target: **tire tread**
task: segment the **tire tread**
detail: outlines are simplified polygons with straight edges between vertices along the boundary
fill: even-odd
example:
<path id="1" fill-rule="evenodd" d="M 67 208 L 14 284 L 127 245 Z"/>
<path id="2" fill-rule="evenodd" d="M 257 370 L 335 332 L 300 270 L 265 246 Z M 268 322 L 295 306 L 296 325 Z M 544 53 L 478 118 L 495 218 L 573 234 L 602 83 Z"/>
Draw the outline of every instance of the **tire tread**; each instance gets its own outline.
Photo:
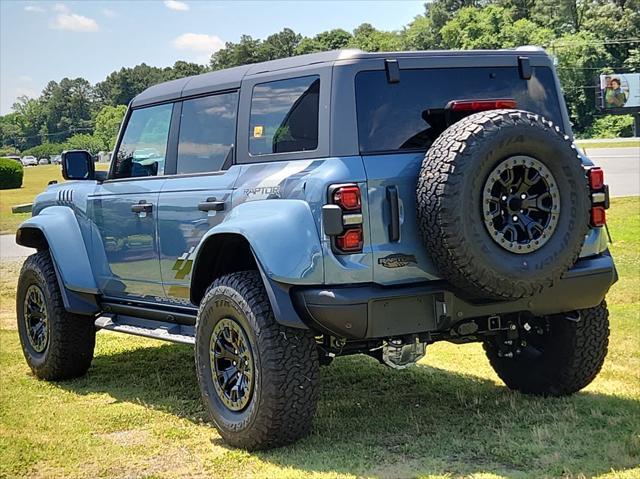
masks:
<path id="1" fill-rule="evenodd" d="M 42 250 L 28 257 L 22 266 L 18 288 L 16 311 L 20 311 L 23 306 L 19 304 L 22 297 L 20 291 L 28 286 L 22 284 L 25 273 L 31 271 L 42 280 L 48 302 L 47 306 L 49 315 L 49 342 L 45 351 L 45 360 L 41 362 L 34 362 L 28 349 L 28 338 L 22 336 L 22 330 L 19 326 L 24 355 L 35 376 L 50 381 L 57 381 L 71 379 L 84 375 L 90 367 L 94 352 L 96 330 L 92 318 L 67 312 L 65 308 L 52 258 L 48 250 Z M 22 322 L 22 317 L 17 319 Z"/>
<path id="2" fill-rule="evenodd" d="M 205 294 L 201 305 L 208 303 L 217 295 L 225 295 L 243 307 L 244 313 L 254 328 L 261 364 L 262 387 L 258 412 L 252 422 L 233 431 L 228 431 L 216 424 L 221 435 L 231 445 L 251 450 L 271 448 L 293 443 L 310 432 L 318 396 L 318 381 L 319 371 L 317 348 L 313 334 L 308 330 L 290 328 L 281 325 L 275 320 L 268 297 L 258 271 L 242 271 L 221 277 L 214 281 Z M 203 319 L 200 307 L 197 322 L 197 329 Z M 204 393 L 205 407 L 210 408 L 209 400 Z M 196 367 L 200 376 L 202 368 Z"/>

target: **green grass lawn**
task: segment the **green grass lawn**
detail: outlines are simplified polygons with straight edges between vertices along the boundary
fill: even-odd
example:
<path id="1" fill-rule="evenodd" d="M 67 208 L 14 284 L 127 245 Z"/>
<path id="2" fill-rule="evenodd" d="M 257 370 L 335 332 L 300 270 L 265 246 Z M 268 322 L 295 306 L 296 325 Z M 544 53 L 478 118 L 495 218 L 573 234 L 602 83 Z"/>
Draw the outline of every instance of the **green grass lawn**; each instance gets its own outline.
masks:
<path id="1" fill-rule="evenodd" d="M 23 187 L 16 189 L 4 190 L 0 190 L 0 234 L 13 233 L 15 232 L 19 224 L 31 216 L 31 213 L 12 214 L 11 207 L 20 204 L 29 203 L 33 202 L 35 196 L 44 191 L 49 181 L 54 180 L 60 182 L 64 181 L 61 172 L 61 167 L 58 165 L 39 165 L 34 167 L 25 167 L 24 172 Z M 106 169 L 109 165 L 105 163 L 96 163 L 96 169 Z"/>
<path id="2" fill-rule="evenodd" d="M 614 199 L 608 216 L 614 243 L 611 248 L 621 277 L 608 296 L 612 329 L 609 353 L 603 371 L 589 387 L 571 398 L 533 398 L 506 390 L 491 370 L 479 344 L 460 346 L 442 343 L 428 347 L 427 357 L 415 368 L 397 372 L 362 356 L 339 358 L 321 372 L 322 384 L 318 411 L 311 436 L 290 447 L 253 454 L 228 448 L 206 421 L 196 382 L 191 348 L 105 332 L 98 333 L 95 360 L 86 378 L 52 384 L 35 379 L 24 362 L 14 325 L 13 298 L 18 263 L 2 264 L 0 291 L 0 477 L 207 477 L 324 478 L 473 477 L 477 478 L 572 477 L 640 478 L 640 197 Z"/>
<path id="3" fill-rule="evenodd" d="M 594 142 L 584 142 L 580 140 L 576 140 L 576 144 L 582 148 L 587 148 L 591 149 L 596 148 L 612 148 L 635 147 L 640 147 L 640 139 L 632 139 L 621 141 L 613 141 L 605 139 L 602 139 Z"/>

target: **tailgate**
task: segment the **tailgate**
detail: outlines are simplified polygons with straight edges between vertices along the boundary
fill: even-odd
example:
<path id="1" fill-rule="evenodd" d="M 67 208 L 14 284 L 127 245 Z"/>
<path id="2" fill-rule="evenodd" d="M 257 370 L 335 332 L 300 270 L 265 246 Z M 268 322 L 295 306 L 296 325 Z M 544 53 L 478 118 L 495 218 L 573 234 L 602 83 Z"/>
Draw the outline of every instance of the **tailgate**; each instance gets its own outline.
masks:
<path id="1" fill-rule="evenodd" d="M 416 211 L 416 189 L 417 177 L 425 153 L 421 152 L 396 154 L 368 155 L 362 157 L 367 177 L 367 187 L 370 233 L 373 258 L 373 281 L 380 284 L 396 284 L 434 279 L 438 279 L 423 245 L 417 222 Z M 395 204 L 394 196 L 397 196 L 397 211 Z"/>

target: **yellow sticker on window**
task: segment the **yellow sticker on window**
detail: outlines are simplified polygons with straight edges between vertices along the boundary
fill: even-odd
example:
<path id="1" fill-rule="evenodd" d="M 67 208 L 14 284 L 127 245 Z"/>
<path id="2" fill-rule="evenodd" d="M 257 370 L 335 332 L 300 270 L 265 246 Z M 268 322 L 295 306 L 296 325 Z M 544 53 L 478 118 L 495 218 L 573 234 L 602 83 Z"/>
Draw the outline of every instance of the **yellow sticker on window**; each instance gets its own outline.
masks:
<path id="1" fill-rule="evenodd" d="M 263 136 L 263 126 L 261 125 L 256 125 L 258 126 L 254 126 L 253 133 L 253 137 L 255 138 L 259 138 Z"/>

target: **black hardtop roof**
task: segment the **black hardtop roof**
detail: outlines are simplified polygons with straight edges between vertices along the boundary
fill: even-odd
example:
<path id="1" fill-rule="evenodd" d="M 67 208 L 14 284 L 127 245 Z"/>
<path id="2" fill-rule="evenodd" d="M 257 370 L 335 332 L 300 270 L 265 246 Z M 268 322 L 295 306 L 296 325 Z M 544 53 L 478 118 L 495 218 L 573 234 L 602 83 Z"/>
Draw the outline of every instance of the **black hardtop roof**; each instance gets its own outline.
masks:
<path id="1" fill-rule="evenodd" d="M 239 88 L 243 78 L 257 74 L 297 68 L 315 64 L 329 64 L 344 60 L 350 60 L 384 58 L 391 58 L 398 59 L 410 57 L 459 56 L 492 55 L 534 55 L 538 54 L 547 55 L 543 48 L 537 47 L 520 47 L 515 49 L 493 50 L 441 50 L 390 52 L 366 52 L 356 49 L 336 50 L 302 55 L 235 67 L 170 81 L 151 86 L 135 97 L 131 102 L 131 106 L 135 107 L 197 95 L 215 91 L 221 91 Z"/>

